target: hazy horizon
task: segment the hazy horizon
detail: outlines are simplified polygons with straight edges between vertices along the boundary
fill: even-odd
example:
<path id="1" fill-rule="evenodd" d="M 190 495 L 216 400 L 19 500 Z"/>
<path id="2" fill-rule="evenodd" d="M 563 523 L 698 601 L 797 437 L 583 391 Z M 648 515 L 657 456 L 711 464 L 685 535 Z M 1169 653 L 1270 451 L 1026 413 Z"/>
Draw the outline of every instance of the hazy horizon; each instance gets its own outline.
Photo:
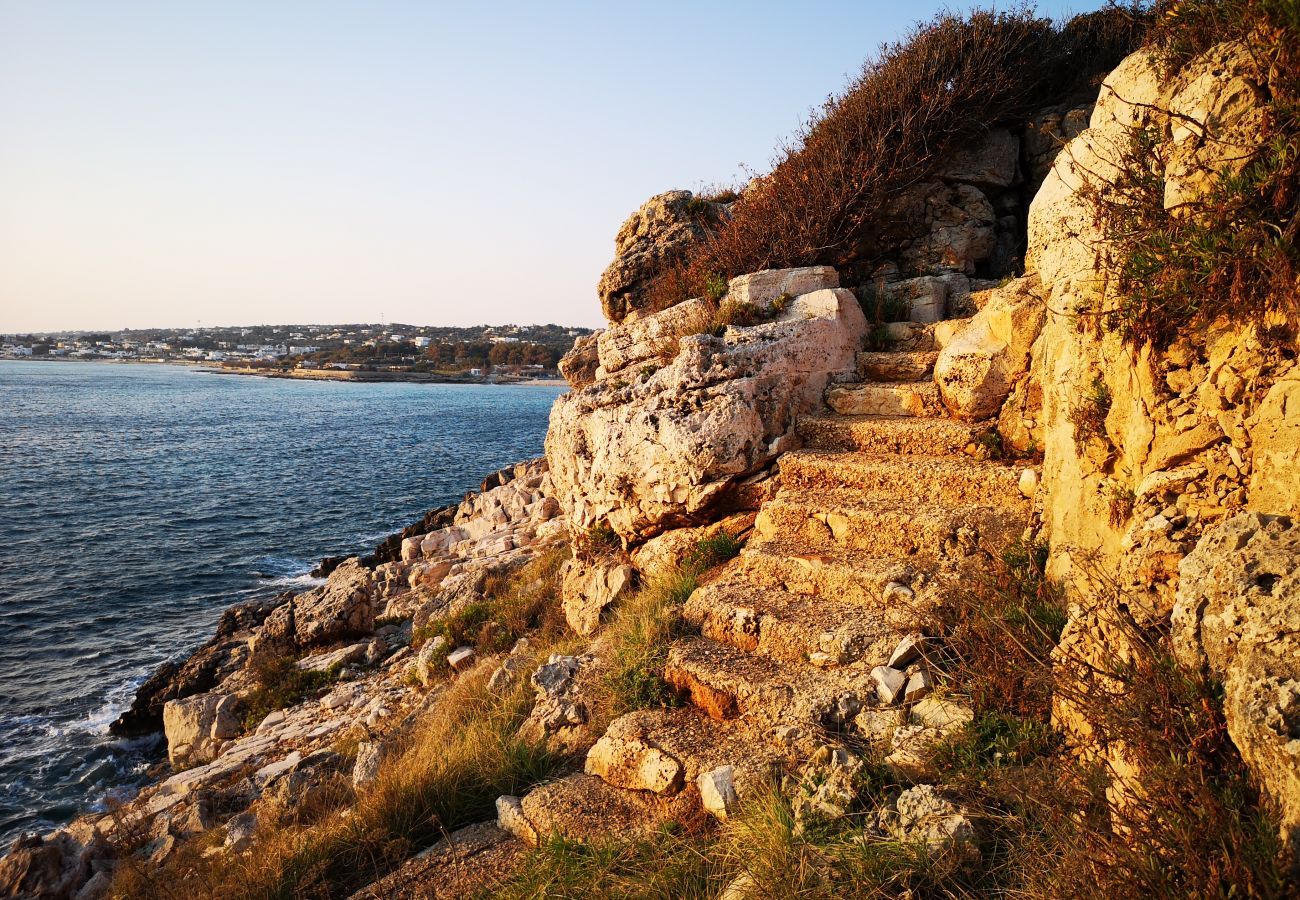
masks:
<path id="1" fill-rule="evenodd" d="M 0 277 L 0 333 L 28 333 L 303 322 L 433 321 L 442 325 L 563 323 L 602 326 L 595 288 L 621 222 L 649 196 L 669 189 L 736 184 L 767 168 L 776 148 L 826 96 L 841 89 L 869 55 L 945 5 L 828 2 L 671 4 L 654 6 L 500 4 L 467 8 L 408 2 L 186 3 L 0 0 Z M 1041 14 L 1059 16 L 1100 6 L 1041 3 Z"/>

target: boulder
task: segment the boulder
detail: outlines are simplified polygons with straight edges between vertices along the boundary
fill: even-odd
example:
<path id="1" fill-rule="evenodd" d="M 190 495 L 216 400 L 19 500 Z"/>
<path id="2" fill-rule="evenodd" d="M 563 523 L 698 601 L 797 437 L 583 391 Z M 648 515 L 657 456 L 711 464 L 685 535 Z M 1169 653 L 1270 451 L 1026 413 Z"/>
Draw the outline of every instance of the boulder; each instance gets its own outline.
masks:
<path id="1" fill-rule="evenodd" d="M 730 280 L 726 299 L 731 302 L 751 305 L 761 310 L 769 308 L 772 302 L 783 295 L 791 298 L 820 290 L 840 287 L 838 274 L 832 266 L 811 266 L 788 269 L 766 270 L 738 276 Z"/>
<path id="2" fill-rule="evenodd" d="M 670 528 L 699 524 L 736 495 L 745 482 L 798 442 L 794 429 L 797 418 L 819 407 L 831 376 L 852 370 L 866 323 L 856 298 L 846 289 L 827 289 L 794 298 L 773 321 L 747 327 L 729 327 L 723 335 L 698 334 L 681 337 L 676 356 L 663 367 L 630 379 L 605 379 L 556 399 L 545 444 L 554 494 L 576 530 L 607 522 L 626 542 L 639 542 Z"/>
<path id="3" fill-rule="evenodd" d="M 326 584 L 298 595 L 280 606 L 267 618 L 258 635 L 254 647 L 300 648 L 327 644 L 373 632 L 376 610 L 374 573 L 354 557 L 348 559 L 332 572 Z"/>
<path id="4" fill-rule="evenodd" d="M 598 350 L 599 331 L 589 334 L 578 337 L 570 351 L 563 356 L 558 365 L 561 374 L 572 388 L 580 389 L 592 383 L 595 379 L 597 370 L 600 364 Z"/>
<path id="5" fill-rule="evenodd" d="M 1207 532 L 1179 565 L 1179 584 L 1172 619 L 1172 639 L 1175 652 L 1182 664 L 1207 670 L 1224 684 L 1224 714 L 1230 736 L 1262 788 L 1280 814 L 1282 833 L 1295 853 L 1295 836 L 1300 834 L 1300 525 L 1257 512 L 1235 516 Z"/>
<path id="6" fill-rule="evenodd" d="M 584 768 L 586 774 L 598 777 L 608 784 L 625 789 L 649 791 L 661 795 L 675 794 L 682 789 L 684 782 L 684 769 L 681 762 L 650 742 L 635 717 L 624 717 L 614 722 L 588 753 Z"/>
<path id="7" fill-rule="evenodd" d="M 1018 380 L 1026 375 L 1030 367 L 1032 347 L 1043 325 L 1045 308 L 1034 278 L 1022 278 L 990 292 L 984 306 L 940 352 L 935 365 L 934 378 L 945 404 L 955 417 L 967 420 L 986 419 L 997 414 Z"/>
<path id="8" fill-rule="evenodd" d="M 240 713 L 241 703 L 234 695 L 209 693 L 165 703 L 163 716 L 169 759 L 173 765 L 186 765 L 206 763 L 216 758 L 224 742 L 238 735 L 241 729 Z"/>
<path id="9" fill-rule="evenodd" d="M 726 217 L 727 205 L 697 200 L 690 191 L 677 190 L 659 194 L 649 199 L 623 223 L 616 237 L 615 258 L 601 276 L 597 288 L 605 316 L 613 325 L 645 312 L 648 301 L 647 289 L 656 276 L 683 258 L 691 246 L 705 239 L 713 226 Z"/>
<path id="10" fill-rule="evenodd" d="M 907 321 L 923 324 L 940 322 L 956 309 L 970 294 L 970 282 L 966 276 L 956 271 L 940 275 L 930 275 L 907 279 L 886 285 L 885 290 L 888 297 L 905 305 Z"/>
<path id="11" fill-rule="evenodd" d="M 582 636 L 591 636 L 599 627 L 603 611 L 632 590 L 636 583 L 636 572 L 631 565 L 609 560 L 598 560 L 588 564 L 571 558 L 564 566 L 562 581 L 562 605 L 566 620 L 573 631 Z"/>

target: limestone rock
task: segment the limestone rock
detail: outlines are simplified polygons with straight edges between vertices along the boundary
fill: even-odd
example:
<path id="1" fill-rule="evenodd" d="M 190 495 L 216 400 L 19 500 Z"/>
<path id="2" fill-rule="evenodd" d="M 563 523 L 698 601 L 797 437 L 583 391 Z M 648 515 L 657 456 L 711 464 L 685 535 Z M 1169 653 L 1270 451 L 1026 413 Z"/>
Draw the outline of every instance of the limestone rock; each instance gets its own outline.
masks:
<path id="1" fill-rule="evenodd" d="M 754 525 L 756 514 L 752 512 L 743 512 L 731 515 L 711 524 L 690 528 L 673 529 L 656 536 L 632 551 L 632 559 L 638 570 L 647 574 L 667 572 L 679 566 L 695 549 L 700 541 L 723 532 L 740 540 Z"/>
<path id="2" fill-rule="evenodd" d="M 923 844 L 932 856 L 962 865 L 978 860 L 980 855 L 975 843 L 976 831 L 968 812 L 941 794 L 934 785 L 919 785 L 902 793 L 877 816 L 877 827 L 884 833 L 902 842 Z"/>
<path id="3" fill-rule="evenodd" d="M 46 838 L 33 834 L 23 835 L 16 839 L 0 862 L 0 896 L 41 900 L 70 897 L 98 875 L 97 870 L 108 865 L 111 851 L 99 837 L 83 843 L 64 830 Z"/>
<path id="4" fill-rule="evenodd" d="M 559 371 L 573 389 L 580 389 L 594 382 L 600 364 L 598 350 L 599 331 L 576 338 L 572 349 L 562 357 L 558 365 Z"/>
<path id="5" fill-rule="evenodd" d="M 258 635 L 255 648 L 272 647 L 307 647 L 326 644 L 372 632 L 376 615 L 374 573 L 360 563 L 359 558 L 354 557 L 345 561 L 331 573 L 326 584 L 298 595 L 280 606 L 267 618 Z"/>
<path id="6" fill-rule="evenodd" d="M 691 191 L 668 191 L 650 198 L 623 223 L 616 237 L 615 258 L 602 274 L 597 288 L 605 316 L 613 324 L 619 324 L 631 315 L 643 313 L 648 302 L 647 289 L 655 276 L 682 258 L 689 248 L 707 237 L 710 227 L 725 217 L 727 208 L 724 204 L 699 203 Z"/>
<path id="7" fill-rule="evenodd" d="M 1300 826 L 1300 527 L 1282 519 L 1250 512 L 1235 517 L 1210 530 L 1182 562 L 1172 633 L 1175 652 L 1183 664 L 1206 668 L 1225 683 L 1224 713 L 1230 735 L 1261 786 L 1280 811 L 1283 837 L 1294 835 Z"/>
<path id="8" fill-rule="evenodd" d="M 993 129 L 972 145 L 961 149 L 949 159 L 940 174 L 944 179 L 987 187 L 1000 188 L 1008 187 L 1016 180 L 1019 149 L 1019 139 L 1006 129 Z"/>
<path id="9" fill-rule="evenodd" d="M 1300 516 L 1300 491 L 1297 487 L 1295 475 L 1300 469 L 1300 370 L 1293 371 L 1273 384 L 1260 405 L 1251 434 L 1253 440 L 1254 464 L 1250 480 L 1250 507 L 1268 513 Z"/>
<path id="10" fill-rule="evenodd" d="M 832 266 L 812 266 L 789 269 L 765 270 L 735 277 L 729 282 L 727 300 L 734 303 L 751 304 L 760 309 L 767 309 L 775 299 L 783 295 L 791 298 L 825 289 L 832 289 L 840 287 L 838 274 Z"/>
<path id="11" fill-rule="evenodd" d="M 735 771 L 733 766 L 727 765 L 700 774 L 696 780 L 704 809 L 716 818 L 724 821 L 739 810 L 739 800 L 735 786 Z"/>
<path id="12" fill-rule="evenodd" d="M 215 758 L 220 751 L 223 742 L 238 735 L 240 731 L 240 700 L 232 695 L 209 693 L 183 699 L 170 701 L 165 705 L 163 715 L 169 760 L 175 765 L 205 763 Z"/>
<path id="13" fill-rule="evenodd" d="M 607 560 L 584 563 L 574 559 L 565 563 L 562 584 L 562 602 L 564 614 L 571 629 L 582 636 L 591 636 L 599 627 L 603 611 L 629 593 L 636 584 L 636 573 L 632 566 Z"/>
<path id="14" fill-rule="evenodd" d="M 944 319 L 970 296 L 970 283 L 968 278 L 959 272 L 950 272 L 942 275 L 927 275 L 895 282 L 885 286 L 886 297 L 904 304 L 908 321 L 921 324 L 937 323 Z"/>
<path id="15" fill-rule="evenodd" d="M 772 321 L 748 327 L 730 327 L 721 338 L 701 333 L 681 338 L 678 355 L 651 374 L 626 381 L 607 379 L 556 399 L 545 444 L 555 495 L 576 530 L 607 521 L 624 540 L 641 541 L 669 528 L 696 524 L 737 494 L 748 479 L 797 442 L 794 427 L 797 418 L 820 406 L 823 392 L 832 375 L 852 370 L 866 325 L 859 304 L 851 292 L 837 288 L 798 296 Z"/>
<path id="16" fill-rule="evenodd" d="M 984 419 L 996 415 L 1010 394 L 1015 382 L 1029 372 L 1030 352 L 1044 321 L 1044 305 L 1033 278 L 1022 278 L 992 292 L 984 306 L 940 352 L 935 367 L 934 377 L 945 404 L 956 417 L 968 420 Z"/>
<path id="17" fill-rule="evenodd" d="M 988 198 L 974 185 L 933 182 L 919 185 L 894 204 L 891 211 L 904 220 L 915 223 L 920 236 L 905 244 L 901 253 L 902 262 L 912 271 L 923 271 L 942 267 L 973 275 L 978 264 L 993 255 L 997 245 L 995 229 L 997 216 Z"/>
<path id="18" fill-rule="evenodd" d="M 354 788 L 361 789 L 367 788 L 377 780 L 384 754 L 382 745 L 374 742 L 363 742 L 358 747 L 352 773 L 352 781 Z"/>
<path id="19" fill-rule="evenodd" d="M 594 655 L 571 656 L 552 654 L 546 663 L 538 667 L 530 678 L 536 697 L 534 708 L 519 730 L 519 734 L 526 739 L 572 750 L 581 742 L 584 728 L 588 720 L 588 707 L 583 695 L 583 677 L 595 668 L 599 661 Z"/>
<path id="20" fill-rule="evenodd" d="M 597 776 L 607 783 L 620 788 L 649 791 L 661 795 L 676 794 L 684 785 L 684 768 L 679 761 L 655 745 L 635 717 L 624 717 L 615 721 L 587 754 L 584 771 L 589 775 Z"/>

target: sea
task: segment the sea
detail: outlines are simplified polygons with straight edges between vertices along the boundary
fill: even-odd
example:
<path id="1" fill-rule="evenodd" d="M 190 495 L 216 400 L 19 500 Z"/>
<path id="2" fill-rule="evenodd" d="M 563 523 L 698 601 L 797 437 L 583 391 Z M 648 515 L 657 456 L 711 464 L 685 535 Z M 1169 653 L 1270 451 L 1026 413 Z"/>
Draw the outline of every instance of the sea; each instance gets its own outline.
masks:
<path id="1" fill-rule="evenodd" d="M 541 455 L 550 406 L 563 389 L 551 386 L 334 383 L 223 375 L 177 365 L 0 361 L 0 853 L 20 832 L 49 830 L 138 788 L 161 752 L 160 739 L 115 740 L 107 727 L 129 705 L 136 687 L 165 660 L 182 658 L 209 637 L 223 609 L 233 604 L 315 584 L 309 573 L 322 556 L 368 553 L 384 537 L 475 488 L 484 476 L 516 461 Z"/>

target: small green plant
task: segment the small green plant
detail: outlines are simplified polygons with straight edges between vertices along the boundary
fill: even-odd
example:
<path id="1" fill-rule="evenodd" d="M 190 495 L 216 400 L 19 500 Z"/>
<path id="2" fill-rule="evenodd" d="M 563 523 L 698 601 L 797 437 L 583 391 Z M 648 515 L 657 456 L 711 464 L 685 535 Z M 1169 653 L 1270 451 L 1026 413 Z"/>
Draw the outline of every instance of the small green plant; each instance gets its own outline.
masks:
<path id="1" fill-rule="evenodd" d="M 640 374 L 643 381 L 648 381 L 655 373 L 659 371 L 660 367 L 656 365 L 645 365 L 640 368 Z"/>
<path id="2" fill-rule="evenodd" d="M 1073 426 L 1075 441 L 1081 445 L 1094 438 L 1105 438 L 1106 434 L 1105 423 L 1113 402 L 1109 388 L 1101 377 L 1095 377 L 1079 402 L 1070 413 L 1070 420 Z"/>
<path id="3" fill-rule="evenodd" d="M 785 310 L 794 299 L 789 293 L 782 293 L 772 300 L 769 307 L 771 317 L 775 318 L 785 311 Z"/>
<path id="4" fill-rule="evenodd" d="M 576 557 L 582 560 L 592 560 L 616 554 L 622 549 L 621 540 L 613 527 L 605 519 L 593 523 L 573 541 L 573 550 Z"/>
<path id="5" fill-rule="evenodd" d="M 728 279 L 720 273 L 713 273 L 706 278 L 702 287 L 702 296 L 707 300 L 715 304 L 719 303 L 728 292 Z"/>
<path id="6" fill-rule="evenodd" d="M 244 697 L 245 708 L 243 722 L 244 730 L 253 730 L 271 712 L 295 705 L 319 693 L 337 681 L 342 669 L 341 664 L 336 664 L 325 670 L 300 670 L 294 657 L 284 656 L 259 660 L 254 666 L 255 688 Z"/>
<path id="7" fill-rule="evenodd" d="M 1111 486 L 1108 495 L 1108 518 L 1111 525 L 1117 528 L 1123 526 L 1132 515 L 1137 497 L 1131 487 L 1116 484 Z"/>

